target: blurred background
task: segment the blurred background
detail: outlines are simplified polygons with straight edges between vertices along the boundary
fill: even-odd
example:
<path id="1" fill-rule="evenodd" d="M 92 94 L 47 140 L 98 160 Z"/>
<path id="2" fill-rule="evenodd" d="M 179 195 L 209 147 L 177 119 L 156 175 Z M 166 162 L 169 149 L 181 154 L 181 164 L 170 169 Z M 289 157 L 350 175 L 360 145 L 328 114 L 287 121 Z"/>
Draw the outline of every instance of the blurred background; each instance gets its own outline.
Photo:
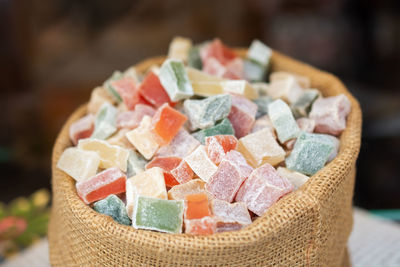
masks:
<path id="1" fill-rule="evenodd" d="M 361 103 L 364 118 L 362 146 L 358 162 L 357 182 L 355 192 L 355 204 L 361 207 L 374 210 L 391 210 L 394 217 L 399 216 L 394 209 L 400 209 L 400 1 L 331 0 L 249 0 L 245 1 L 215 0 L 182 1 L 176 0 L 127 0 L 117 1 L 95 0 L 40 0 L 22 1 L 0 0 L 0 166 L 1 170 L 0 189 L 0 202 L 7 203 L 19 196 L 28 196 L 41 188 L 50 188 L 51 171 L 50 166 L 51 150 L 57 134 L 63 123 L 74 109 L 88 100 L 92 89 L 103 82 L 115 70 L 122 70 L 148 57 L 166 54 L 170 40 L 177 35 L 188 37 L 197 42 L 219 37 L 229 46 L 248 46 L 254 38 L 258 38 L 273 48 L 293 57 L 335 74 L 340 77 Z"/>

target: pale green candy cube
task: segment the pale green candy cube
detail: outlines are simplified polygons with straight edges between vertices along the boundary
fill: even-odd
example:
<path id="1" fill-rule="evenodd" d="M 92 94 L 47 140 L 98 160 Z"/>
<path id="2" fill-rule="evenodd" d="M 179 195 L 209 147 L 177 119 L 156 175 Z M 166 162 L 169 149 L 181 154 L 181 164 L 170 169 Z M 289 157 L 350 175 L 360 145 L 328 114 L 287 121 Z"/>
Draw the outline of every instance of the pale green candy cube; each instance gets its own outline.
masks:
<path id="1" fill-rule="evenodd" d="M 199 129 L 204 129 L 210 127 L 214 125 L 216 121 L 220 120 L 228 116 L 230 112 L 231 108 L 231 95 L 226 94 L 212 96 L 201 100 L 193 100 L 189 99 L 184 101 L 184 112 L 188 117 L 192 130 Z"/>
<path id="2" fill-rule="evenodd" d="M 302 173 L 308 175 L 312 175 L 324 167 L 329 157 L 334 150 L 336 145 L 334 140 L 331 136 L 324 134 L 317 134 L 311 133 L 301 132 L 296 141 L 295 145 L 291 154 L 287 157 L 285 162 L 288 169 Z"/>
<path id="3" fill-rule="evenodd" d="M 95 211 L 107 215 L 111 217 L 120 224 L 129 225 L 131 224 L 131 221 L 128 216 L 125 205 L 122 200 L 115 195 L 111 194 L 106 198 L 102 200 L 95 202 L 93 207 Z"/>
<path id="4" fill-rule="evenodd" d="M 204 145 L 205 143 L 205 138 L 209 136 L 220 135 L 232 135 L 236 134 L 231 123 L 229 119 L 225 118 L 219 123 L 214 126 L 201 130 L 192 134 L 193 138 L 194 137 L 198 140 Z"/>
<path id="5" fill-rule="evenodd" d="M 202 45 L 200 45 L 202 44 L 193 46 L 189 49 L 188 56 L 188 65 L 193 68 L 200 70 L 201 70 L 203 65 L 202 62 L 200 55 L 200 49 Z"/>
<path id="6" fill-rule="evenodd" d="M 110 78 L 107 79 L 103 84 L 103 86 L 106 90 L 113 98 L 115 100 L 119 103 L 123 102 L 122 101 L 122 98 L 112 85 L 111 83 L 114 81 L 121 79 L 123 76 L 123 74 L 119 71 L 115 71 Z"/>
<path id="7" fill-rule="evenodd" d="M 135 204 L 132 219 L 132 226 L 137 229 L 146 229 L 169 233 L 182 233 L 183 218 L 184 206 L 184 201 L 171 200 L 167 200 L 149 197 L 142 196 L 138 196 Z"/>
<path id="8" fill-rule="evenodd" d="M 159 77 L 162 85 L 166 91 L 172 101 L 176 102 L 180 100 L 188 98 L 194 95 L 193 89 L 185 69 L 183 62 L 179 60 L 171 59 L 167 59 L 162 65 L 160 69 Z"/>
<path id="9" fill-rule="evenodd" d="M 250 46 L 250 47 L 247 54 L 247 58 L 258 63 L 262 66 L 267 67 L 269 64 L 270 58 L 272 54 L 272 50 L 270 48 L 260 41 L 255 39 Z"/>
<path id="10" fill-rule="evenodd" d="M 304 91 L 291 107 L 294 115 L 296 118 L 303 117 L 307 117 L 313 103 L 321 94 L 320 93 L 317 89 L 307 89 L 309 90 L 304 90 Z"/>
<path id="11" fill-rule="evenodd" d="M 116 122 L 117 113 L 118 113 L 117 109 L 112 105 L 108 103 L 104 103 L 99 110 L 96 115 L 95 122 L 95 128 L 91 138 L 94 138 L 104 140 L 111 136 L 111 135 L 117 131 Z"/>
<path id="12" fill-rule="evenodd" d="M 250 60 L 245 59 L 244 62 L 244 72 L 246 79 L 252 82 L 261 81 L 262 81 L 266 78 L 265 77 L 267 70 L 266 66 L 263 66 L 257 62 Z"/>
<path id="13" fill-rule="evenodd" d="M 298 136 L 300 132 L 300 130 L 294 118 L 290 108 L 285 102 L 279 99 L 268 105 L 268 114 L 273 125 L 277 133 L 279 141 L 283 143 Z"/>
<path id="14" fill-rule="evenodd" d="M 127 163 L 127 176 L 128 178 L 140 173 L 144 171 L 145 170 L 145 166 L 148 162 L 145 158 L 135 151 L 134 150 L 130 150 L 129 153 L 129 155 Z"/>
<path id="15" fill-rule="evenodd" d="M 268 114 L 268 106 L 275 100 L 269 96 L 262 96 L 257 99 L 253 100 L 253 101 L 257 106 L 258 107 L 257 109 L 256 118 L 258 118 L 264 115 Z"/>

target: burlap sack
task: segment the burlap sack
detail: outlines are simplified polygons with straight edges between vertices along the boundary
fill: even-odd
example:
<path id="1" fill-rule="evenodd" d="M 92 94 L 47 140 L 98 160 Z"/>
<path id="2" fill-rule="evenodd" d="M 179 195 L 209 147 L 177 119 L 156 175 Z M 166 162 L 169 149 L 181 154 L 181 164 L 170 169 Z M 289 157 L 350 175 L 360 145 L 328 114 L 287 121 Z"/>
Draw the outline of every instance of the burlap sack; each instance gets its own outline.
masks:
<path id="1" fill-rule="evenodd" d="M 286 70 L 311 77 L 312 87 L 320 89 L 326 97 L 343 93 L 348 96 L 352 104 L 352 109 L 347 122 L 347 128 L 341 136 L 341 146 L 338 156 L 297 191 L 286 196 L 268 210 L 265 215 L 259 218 L 248 227 L 240 231 L 221 233 L 208 236 L 191 236 L 184 234 L 168 234 L 136 229 L 118 224 L 109 217 L 99 214 L 83 203 L 78 197 L 76 193 L 74 180 L 55 167 L 62 150 L 71 145 L 68 136 L 68 129 L 70 124 L 85 114 L 86 106 L 81 107 L 73 113 L 64 126 L 55 143 L 52 160 L 52 175 L 53 203 L 49 231 L 50 261 L 53 266 L 273 266 L 348 266 L 349 262 L 346 246 L 352 227 L 352 200 L 355 175 L 355 164 L 360 146 L 361 124 L 361 111 L 358 103 L 341 82 L 332 75 L 274 52 L 272 56 L 272 70 Z M 148 59 L 136 66 L 143 72 L 152 65 L 162 63 L 163 57 Z M 246 50 L 238 50 L 242 55 Z"/>

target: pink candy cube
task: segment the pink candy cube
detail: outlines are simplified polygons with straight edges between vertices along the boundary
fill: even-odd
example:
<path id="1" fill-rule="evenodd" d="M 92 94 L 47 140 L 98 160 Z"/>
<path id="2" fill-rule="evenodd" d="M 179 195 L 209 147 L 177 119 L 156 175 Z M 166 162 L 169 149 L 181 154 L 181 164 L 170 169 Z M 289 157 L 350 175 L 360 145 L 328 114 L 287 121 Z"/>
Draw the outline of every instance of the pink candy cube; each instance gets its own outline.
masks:
<path id="1" fill-rule="evenodd" d="M 87 204 L 93 203 L 94 202 L 105 198 L 111 194 L 118 194 L 126 192 L 126 175 L 116 167 L 112 167 L 103 171 L 92 177 L 86 180 L 76 183 L 76 186 L 79 197 Z"/>
<path id="2" fill-rule="evenodd" d="M 265 213 L 267 209 L 280 199 L 280 198 L 289 193 L 293 190 L 293 185 L 285 178 L 279 176 L 277 172 L 269 163 L 265 163 L 253 171 L 249 178 L 242 185 L 238 192 L 235 200 L 245 202 L 249 210 L 255 213 L 256 215 L 261 216 Z"/>
<path id="3" fill-rule="evenodd" d="M 133 129 L 139 126 L 140 123 L 144 116 L 151 116 L 151 117 L 155 114 L 156 110 L 152 107 L 148 105 L 142 104 L 137 104 L 134 109 L 133 111 L 128 111 L 118 114 L 117 119 L 117 127 L 120 128 Z"/>
<path id="4" fill-rule="evenodd" d="M 315 132 L 328 134 L 335 135 L 339 135 L 346 127 L 346 118 L 349 113 L 351 109 L 351 104 L 348 98 L 343 94 L 339 94 L 341 95 L 336 96 L 317 99 L 313 104 L 309 117 L 315 121 Z"/>
<path id="5" fill-rule="evenodd" d="M 239 152 L 235 150 L 232 150 L 227 153 L 226 154 L 222 161 L 229 161 L 238 171 L 242 179 L 245 179 L 250 176 L 254 169 L 247 162 L 243 155 Z"/>
<path id="6" fill-rule="evenodd" d="M 230 113 L 229 112 L 228 118 L 232 124 L 235 131 L 235 137 L 240 138 L 250 133 L 254 124 L 257 110 L 257 105 L 251 101 L 246 98 L 242 96 L 232 94 L 231 97 L 232 101 L 232 105 Z"/>
<path id="7" fill-rule="evenodd" d="M 236 148 L 237 147 L 237 143 L 238 141 L 235 136 L 231 135 L 217 135 L 208 137 L 205 138 L 206 150 L 209 157 L 215 164 L 219 164 L 226 153 Z"/>
<path id="8" fill-rule="evenodd" d="M 69 135 L 72 142 L 75 146 L 76 146 L 79 140 L 80 139 L 89 138 L 92 134 L 94 130 L 94 116 L 91 114 L 88 115 L 71 124 L 70 128 L 69 129 Z"/>
<path id="9" fill-rule="evenodd" d="M 141 98 L 138 89 L 136 88 L 134 79 L 130 77 L 124 77 L 124 78 L 114 81 L 111 83 L 112 85 L 121 97 L 122 98 L 124 103 L 129 110 L 133 110 L 136 104 L 140 102 Z"/>
<path id="10" fill-rule="evenodd" d="M 169 144 L 165 146 L 162 146 L 157 152 L 156 156 L 163 157 L 167 157 L 171 156 L 183 158 L 188 155 L 195 149 L 200 145 L 200 142 L 191 135 L 185 130 L 181 129 L 175 136 Z"/>

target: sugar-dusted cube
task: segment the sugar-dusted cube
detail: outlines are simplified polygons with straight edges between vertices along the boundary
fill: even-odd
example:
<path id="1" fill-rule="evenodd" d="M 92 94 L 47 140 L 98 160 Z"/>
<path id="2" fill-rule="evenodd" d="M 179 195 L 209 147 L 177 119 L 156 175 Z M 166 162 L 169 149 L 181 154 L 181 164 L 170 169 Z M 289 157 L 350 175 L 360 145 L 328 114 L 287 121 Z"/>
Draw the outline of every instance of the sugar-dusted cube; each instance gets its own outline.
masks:
<path id="1" fill-rule="evenodd" d="M 249 225 L 252 221 L 249 212 L 245 203 L 241 202 L 230 203 L 216 198 L 211 201 L 211 209 L 214 216 L 218 218 L 217 220 L 221 225 L 217 225 L 217 232 L 220 232 L 218 228 L 222 228 L 220 230 L 224 230 L 224 223 L 237 223 L 243 227 Z"/>
<path id="2" fill-rule="evenodd" d="M 202 46 L 200 51 L 200 55 L 204 64 L 207 59 L 212 58 L 216 59 L 219 62 L 223 65 L 225 65 L 237 57 L 237 56 L 234 51 L 225 45 L 224 45 L 220 39 L 216 38 L 212 42 Z"/>
<path id="3" fill-rule="evenodd" d="M 129 129 L 123 129 L 125 128 L 118 130 L 116 133 L 105 141 L 111 145 L 119 146 L 126 149 L 135 149 L 131 143 L 130 143 L 126 137 L 126 133 L 130 131 Z"/>
<path id="4" fill-rule="evenodd" d="M 144 229 L 153 230 L 161 232 L 172 233 L 182 233 L 184 204 L 183 201 L 169 200 L 155 198 L 143 196 L 139 196 L 136 198 L 136 202 L 132 218 L 132 226 L 137 229 Z"/>
<path id="5" fill-rule="evenodd" d="M 104 88 L 105 87 L 97 87 L 91 92 L 91 96 L 87 107 L 88 113 L 95 115 L 96 115 L 99 110 L 104 103 L 113 104 L 115 101 L 107 92 Z"/>
<path id="6" fill-rule="evenodd" d="M 120 71 L 115 71 L 110 78 L 109 78 L 103 83 L 103 87 L 105 88 L 108 93 L 117 103 L 121 103 L 122 102 L 122 98 L 114 87 L 112 83 L 112 82 L 120 79 L 124 76 L 123 75 Z"/>
<path id="7" fill-rule="evenodd" d="M 79 139 L 89 138 L 92 134 L 94 130 L 94 116 L 91 114 L 89 114 L 71 124 L 70 128 L 69 129 L 69 135 L 70 139 L 74 145 L 77 145 Z"/>
<path id="8" fill-rule="evenodd" d="M 231 110 L 228 116 L 229 121 L 231 122 L 235 132 L 235 137 L 240 138 L 248 134 L 251 130 L 255 121 L 255 117 L 257 112 L 257 105 L 251 101 L 242 96 L 231 94 L 232 101 L 232 105 Z"/>
<path id="9" fill-rule="evenodd" d="M 133 130 L 126 133 L 126 136 L 129 141 L 147 160 L 151 159 L 159 147 L 157 136 L 150 130 L 152 118 L 146 115 L 143 118 L 139 126 Z"/>
<path id="10" fill-rule="evenodd" d="M 153 167 L 130 178 L 126 180 L 126 198 L 127 204 L 126 206 L 129 217 L 132 217 L 133 208 L 135 204 L 135 200 L 139 195 L 157 198 L 163 199 L 167 199 L 167 194 L 164 177 L 163 170 L 158 167 Z"/>
<path id="11" fill-rule="evenodd" d="M 119 169 L 115 167 L 107 169 L 86 180 L 80 181 L 76 183 L 77 192 L 80 198 L 87 204 L 103 199 L 112 194 L 117 194 L 124 193 L 126 190 L 125 183 L 126 185 L 126 175 Z"/>
<path id="12" fill-rule="evenodd" d="M 253 100 L 253 102 L 257 105 L 257 109 L 256 118 L 258 118 L 267 114 L 268 114 L 268 105 L 272 103 L 274 100 L 269 96 L 262 96 L 257 99 Z"/>
<path id="13" fill-rule="evenodd" d="M 83 150 L 92 151 L 96 152 L 100 158 L 100 168 L 104 169 L 109 168 L 116 166 L 122 171 L 126 172 L 127 168 L 127 162 L 129 155 L 129 151 L 119 146 L 111 145 L 107 142 L 102 140 L 94 139 L 81 139 L 78 144 L 78 148 Z"/>
<path id="14" fill-rule="evenodd" d="M 312 133 L 314 131 L 315 125 L 315 121 L 312 119 L 305 117 L 304 117 L 297 119 L 296 122 L 300 130 L 303 131 L 310 133 Z"/>
<path id="15" fill-rule="evenodd" d="M 113 194 L 112 194 L 107 197 L 94 203 L 93 208 L 96 211 L 105 215 L 112 217 L 112 219 L 116 221 L 121 224 L 127 225 L 131 225 L 131 221 L 128 216 L 127 214 L 125 205 L 122 200 L 115 195 Z"/>
<path id="16" fill-rule="evenodd" d="M 162 85 L 165 89 L 170 99 L 175 102 L 183 99 L 188 98 L 194 95 L 192 87 L 187 74 L 185 70 L 183 62 L 179 60 L 168 59 L 161 65 L 159 77 Z"/>
<path id="17" fill-rule="evenodd" d="M 235 94 L 240 95 L 249 99 L 256 99 L 259 97 L 258 92 L 255 88 L 253 88 L 249 82 L 245 80 L 229 80 L 225 81 L 221 81 L 221 85 L 224 93 L 231 93 Z"/>
<path id="18" fill-rule="evenodd" d="M 264 115 L 256 120 L 252 128 L 251 133 L 253 133 L 263 129 L 266 128 L 271 131 L 271 132 L 276 139 L 275 129 L 268 115 Z"/>
<path id="19" fill-rule="evenodd" d="M 238 148 L 237 150 L 242 153 L 247 160 L 253 167 L 257 167 L 266 162 L 272 165 L 277 165 L 285 159 L 285 152 L 282 147 L 278 144 L 270 130 L 268 128 L 264 128 L 264 129 L 257 131 L 239 139 Z"/>
<path id="20" fill-rule="evenodd" d="M 184 220 L 185 224 L 185 232 L 186 234 L 197 235 L 209 235 L 215 233 L 217 229 L 216 228 L 216 222 L 214 218 L 214 217 L 209 216 L 198 219 L 192 219 L 190 220 L 186 219 Z"/>
<path id="21" fill-rule="evenodd" d="M 219 82 L 223 81 L 223 79 L 219 77 L 210 75 L 204 72 L 190 67 L 186 67 L 186 71 L 188 75 L 190 81 L 192 85 L 193 89 L 195 95 L 204 96 L 204 97 L 211 96 L 223 93 L 221 83 Z"/>
<path id="22" fill-rule="evenodd" d="M 290 181 L 293 185 L 294 186 L 294 190 L 296 190 L 304 184 L 309 178 L 309 177 L 301 173 L 294 171 L 292 171 L 286 168 L 282 167 L 278 167 L 277 170 L 278 175 L 285 178 Z"/>
<path id="23" fill-rule="evenodd" d="M 308 175 L 313 175 L 324 166 L 328 159 L 330 155 L 335 148 L 335 144 L 331 136 L 323 134 L 315 134 L 311 133 L 301 132 L 297 139 L 292 152 L 290 154 L 285 160 L 287 168 L 291 170 L 296 171 Z"/>
<path id="24" fill-rule="evenodd" d="M 241 185 L 246 178 L 241 176 L 238 169 L 235 165 L 228 161 L 223 160 L 219 165 L 217 170 L 213 173 L 206 184 L 205 189 L 210 193 L 216 198 L 230 202 L 234 200 L 235 196 Z"/>
<path id="25" fill-rule="evenodd" d="M 168 144 L 175 136 L 181 128 L 188 118 L 183 114 L 171 107 L 166 103 L 159 108 L 155 114 L 152 119 L 152 129 L 157 135 L 160 139 L 159 144 Z"/>
<path id="26" fill-rule="evenodd" d="M 153 105 L 153 106 L 158 107 L 164 104 L 165 103 L 172 103 L 170 98 L 164 88 L 160 81 L 159 77 L 153 72 L 155 71 L 150 71 L 139 86 L 139 92 L 144 99 Z"/>
<path id="27" fill-rule="evenodd" d="M 309 115 L 310 118 L 315 120 L 316 125 L 315 128 L 315 132 L 328 134 L 335 135 L 339 135 L 346 127 L 346 118 L 349 113 L 351 109 L 351 104 L 348 98 L 344 94 L 340 94 L 340 95 L 318 99 L 313 103 L 311 111 Z"/>
<path id="28" fill-rule="evenodd" d="M 156 156 L 164 157 L 169 156 L 179 157 L 182 158 L 186 156 L 191 153 L 194 149 L 200 145 L 200 142 L 191 135 L 184 129 L 180 129 L 179 131 L 171 141 L 168 145 L 163 146 L 157 151 Z"/>
<path id="29" fill-rule="evenodd" d="M 272 51 L 270 48 L 260 41 L 255 39 L 251 44 L 247 53 L 247 58 L 258 63 L 262 66 L 267 67 L 269 64 L 272 53 Z"/>
<path id="30" fill-rule="evenodd" d="M 267 67 L 263 66 L 257 62 L 250 60 L 246 59 L 245 61 L 244 59 L 244 75 L 247 81 L 261 81 L 265 79 L 266 71 L 267 71 Z"/>
<path id="31" fill-rule="evenodd" d="M 278 138 L 281 143 L 283 143 L 298 136 L 300 132 L 300 130 L 298 126 L 288 105 L 281 99 L 276 100 L 268 106 L 268 114 L 271 121 L 277 133 Z"/>
<path id="32" fill-rule="evenodd" d="M 168 58 L 176 59 L 178 60 L 187 61 L 189 51 L 192 46 L 192 42 L 190 39 L 181 37 L 177 36 L 179 37 L 174 37 L 169 46 L 168 54 Z"/>
<path id="33" fill-rule="evenodd" d="M 138 72 L 135 66 L 131 66 L 123 72 L 123 77 L 127 77 L 132 78 L 135 84 L 139 84 L 141 79 L 141 75 Z"/>
<path id="34" fill-rule="evenodd" d="M 196 69 L 201 70 L 203 66 L 202 65 L 202 61 L 200 55 L 200 49 L 202 45 L 203 44 L 199 44 L 191 47 L 188 52 L 188 57 L 187 62 L 188 60 L 188 66 L 189 66 Z"/>
<path id="35" fill-rule="evenodd" d="M 124 103 L 128 110 L 133 110 L 136 104 L 140 102 L 141 101 L 141 97 L 135 83 L 134 79 L 130 77 L 123 77 L 119 79 L 111 82 L 110 84 L 119 95 Z"/>
<path id="36" fill-rule="evenodd" d="M 189 117 L 190 125 L 192 130 L 199 129 L 204 129 L 213 126 L 215 122 L 224 118 L 227 117 L 231 109 L 231 95 L 226 94 L 212 96 L 201 100 L 193 100 L 189 99 L 184 101 L 184 113 Z"/>
<path id="37" fill-rule="evenodd" d="M 273 98 L 273 99 L 277 99 L 279 98 L 290 104 L 292 104 L 296 102 L 302 94 L 303 90 L 294 77 L 287 77 L 286 79 L 278 80 L 272 82 L 271 81 L 267 90 L 267 94 Z"/>
<path id="38" fill-rule="evenodd" d="M 275 72 L 271 73 L 270 78 L 270 82 L 274 82 L 280 80 L 284 80 L 290 77 L 293 77 L 300 86 L 305 89 L 310 88 L 310 83 L 311 85 L 310 79 L 309 77 L 296 74 L 288 72 L 280 71 Z"/>
<path id="39" fill-rule="evenodd" d="M 202 143 L 203 145 L 205 142 L 205 138 L 209 136 L 220 135 L 235 135 L 235 132 L 231 123 L 226 117 L 225 119 L 215 125 L 205 129 L 203 129 L 192 134 L 192 136 Z"/>
<path id="40" fill-rule="evenodd" d="M 96 115 L 95 122 L 95 128 L 93 132 L 91 137 L 94 138 L 99 139 L 103 139 L 103 140 L 109 137 L 114 133 L 117 131 L 116 124 L 117 109 L 115 107 L 108 103 L 104 103 L 101 107 Z"/>
<path id="41" fill-rule="evenodd" d="M 209 203 L 208 196 L 205 192 L 201 192 L 201 193 L 190 194 L 185 196 L 185 202 L 186 206 L 185 213 L 185 219 L 199 219 L 211 215 L 209 208 Z"/>
<path id="42" fill-rule="evenodd" d="M 313 103 L 321 94 L 320 93 L 317 89 L 307 89 L 302 92 L 302 93 L 298 99 L 291 105 L 291 108 L 295 117 L 299 118 L 300 117 L 307 117 Z"/>
<path id="43" fill-rule="evenodd" d="M 209 57 L 203 61 L 203 67 L 202 71 L 210 75 L 222 78 L 224 77 L 227 71 L 226 67 L 214 57 Z"/>
<path id="44" fill-rule="evenodd" d="M 244 202 L 247 206 L 247 208 L 259 216 L 263 215 L 270 206 L 271 206 L 282 197 L 293 190 L 293 186 L 286 178 L 279 176 L 276 170 L 269 164 L 265 163 L 253 171 L 249 178 L 244 182 L 236 196 L 235 200 Z"/>
<path id="45" fill-rule="evenodd" d="M 131 177 L 142 172 L 144 172 L 145 168 L 145 166 L 148 162 L 147 160 L 143 158 L 140 154 L 133 150 L 129 150 L 129 155 L 127 163 L 127 177 Z"/>
<path id="46" fill-rule="evenodd" d="M 98 168 L 100 163 L 100 158 L 98 154 L 92 151 L 86 151 L 73 147 L 71 147 L 64 150 L 59 159 L 57 163 L 57 167 L 69 175 L 77 181 L 82 181 L 87 179 L 91 177 L 96 174 Z"/>
<path id="47" fill-rule="evenodd" d="M 225 156 L 223 157 L 222 161 L 227 161 L 231 163 L 238 171 L 242 179 L 246 179 L 250 175 L 253 170 L 253 166 L 252 168 L 247 162 L 243 155 L 239 152 L 235 150 L 230 150 L 232 151 L 227 152 Z"/>
<path id="48" fill-rule="evenodd" d="M 244 66 L 244 62 L 242 58 L 238 57 L 236 57 L 236 58 L 230 61 L 225 65 L 226 71 L 223 75 L 222 77 L 225 78 L 232 80 L 243 80 L 245 79 Z"/>
<path id="49" fill-rule="evenodd" d="M 145 115 L 153 117 L 156 111 L 156 110 L 150 106 L 145 104 L 140 104 L 140 103 L 135 106 L 135 107 L 133 111 L 128 111 L 122 112 L 117 115 L 117 127 L 120 128 L 133 129 L 139 126 L 139 125 L 141 121 Z"/>
<path id="50" fill-rule="evenodd" d="M 209 157 L 215 164 L 219 164 L 226 153 L 234 149 L 236 149 L 238 140 L 237 140 L 235 136 L 231 135 L 216 135 L 214 136 L 206 137 L 205 140 L 205 146 L 207 153 Z"/>
<path id="51" fill-rule="evenodd" d="M 208 182 L 208 181 L 212 175 L 216 172 L 217 168 L 217 167 L 209 158 L 203 145 L 200 145 L 190 154 L 184 158 L 184 159 L 196 175 L 198 175 L 203 181 Z"/>
<path id="52" fill-rule="evenodd" d="M 203 180 L 199 179 L 192 179 L 186 183 L 180 184 L 173 187 L 168 191 L 168 197 L 169 199 L 180 200 L 185 200 L 186 196 L 191 194 L 195 194 L 203 192 L 205 192 L 204 185 L 205 187 L 205 183 Z"/>
<path id="53" fill-rule="evenodd" d="M 186 162 L 181 159 L 182 158 L 176 157 L 156 157 L 146 165 L 146 169 L 154 167 L 159 167 L 163 169 L 164 173 L 165 183 L 167 187 L 172 187 L 179 184 L 185 183 L 191 180 L 193 176 L 193 172 Z"/>

